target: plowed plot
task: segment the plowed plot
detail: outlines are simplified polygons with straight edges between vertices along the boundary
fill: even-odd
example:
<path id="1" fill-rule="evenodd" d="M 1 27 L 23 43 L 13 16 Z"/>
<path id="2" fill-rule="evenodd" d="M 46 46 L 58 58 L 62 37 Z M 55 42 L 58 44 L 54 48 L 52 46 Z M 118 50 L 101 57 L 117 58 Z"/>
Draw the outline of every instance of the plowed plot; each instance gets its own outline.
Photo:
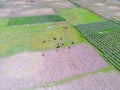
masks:
<path id="1" fill-rule="evenodd" d="M 52 2 L 49 2 L 48 5 L 52 6 L 54 8 L 74 8 L 75 7 L 71 2 L 67 1 L 63 1 L 59 2 L 61 1 L 55 2 L 56 1 Z"/>
<path id="2" fill-rule="evenodd" d="M 40 8 L 42 9 L 37 9 L 27 10 L 20 13 L 21 14 L 23 14 L 20 16 L 30 16 L 37 15 L 35 16 L 40 15 L 46 15 L 55 14 L 55 11 L 51 8 Z M 41 12 L 41 13 L 40 14 L 40 12 Z"/>
<path id="3" fill-rule="evenodd" d="M 119 71 L 120 69 L 120 37 L 119 39 L 120 35 L 120 25 L 112 22 L 109 22 L 107 21 L 106 25 L 105 22 L 89 24 L 90 25 L 82 25 L 76 27 L 81 31 L 85 38 L 98 48 L 100 50 L 104 53 L 104 55 L 108 60 L 111 64 L 113 64 Z"/>
<path id="4" fill-rule="evenodd" d="M 47 87 L 49 88 L 45 87 L 47 88 L 41 88 L 37 87 L 36 89 L 31 89 L 34 90 L 119 90 L 120 86 L 120 78 L 119 74 L 114 71 L 109 71 L 111 72 L 105 72 L 107 73 L 101 72 L 94 74 L 92 74 L 87 76 L 71 82 L 67 83 L 57 86 Z"/>
<path id="5" fill-rule="evenodd" d="M 0 17 L 4 17 L 9 16 L 9 15 L 11 11 L 11 9 L 0 9 Z"/>
<path id="6" fill-rule="evenodd" d="M 70 49 L 66 47 L 67 48 L 62 48 L 57 50 L 59 51 L 53 50 L 44 52 L 44 56 L 43 57 L 43 52 L 25 53 L 20 54 L 5 58 L 1 58 L 0 61 L 0 82 L 1 80 L 0 85 L 3 87 L 0 87 L 1 90 L 8 90 L 12 89 L 17 90 L 24 88 L 28 88 L 31 87 L 45 83 L 62 79 L 70 77 L 74 75 L 80 74 L 88 72 L 92 72 L 92 71 L 107 67 L 107 65 L 103 58 L 99 56 L 99 55 L 89 44 L 85 43 L 82 44 L 73 46 Z"/>
<path id="7" fill-rule="evenodd" d="M 21 1 L 13 2 L 12 0 L 11 4 L 9 1 L 7 4 L 7 2 L 3 4 L 0 4 L 0 17 L 4 18 L 17 17 L 30 16 L 45 15 L 56 14 L 56 11 L 54 9 L 47 6 L 42 3 L 38 2 L 34 3 L 26 3 L 25 1 Z"/>

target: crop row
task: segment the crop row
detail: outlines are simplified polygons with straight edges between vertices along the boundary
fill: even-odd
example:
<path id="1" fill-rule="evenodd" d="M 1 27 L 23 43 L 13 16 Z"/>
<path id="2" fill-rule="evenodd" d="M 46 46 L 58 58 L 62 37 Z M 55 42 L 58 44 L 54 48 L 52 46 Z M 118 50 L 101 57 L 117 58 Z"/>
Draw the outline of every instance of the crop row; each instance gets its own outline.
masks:
<path id="1" fill-rule="evenodd" d="M 108 21 L 93 23 L 89 24 L 77 25 L 76 27 L 83 35 L 83 36 L 95 46 L 102 52 L 103 52 L 104 55 L 111 64 L 114 65 L 120 72 L 120 23 L 116 23 L 115 21 L 107 20 Z"/>
<path id="2" fill-rule="evenodd" d="M 53 22 L 64 21 L 65 19 L 59 15 L 45 15 L 43 16 L 32 16 L 22 17 L 10 18 L 7 25 L 9 26 L 12 25 L 18 25 L 31 24 L 40 23 L 49 22 Z"/>
<path id="3" fill-rule="evenodd" d="M 120 37 L 119 39 L 120 35 L 120 30 L 115 30 L 117 31 L 112 31 L 105 33 L 103 33 L 99 34 L 101 33 L 93 34 L 84 35 L 87 40 L 88 40 L 94 45 L 101 51 L 103 52 L 103 53 L 110 63 L 112 63 L 119 71 L 120 69 Z"/>
<path id="4" fill-rule="evenodd" d="M 75 27 L 79 30 L 80 30 L 81 33 L 85 35 L 86 34 L 90 34 L 102 32 L 112 30 L 117 30 L 119 28 L 120 30 L 120 24 L 114 22 L 110 20 L 106 20 L 108 21 L 99 22 L 88 24 L 84 24 L 78 25 Z"/>

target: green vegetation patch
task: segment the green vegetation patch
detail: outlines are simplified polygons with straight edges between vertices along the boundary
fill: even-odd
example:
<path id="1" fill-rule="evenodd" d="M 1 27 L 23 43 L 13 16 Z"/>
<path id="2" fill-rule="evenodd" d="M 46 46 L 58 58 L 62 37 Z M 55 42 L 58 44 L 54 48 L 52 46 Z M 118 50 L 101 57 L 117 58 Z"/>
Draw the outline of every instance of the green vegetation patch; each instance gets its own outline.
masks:
<path id="1" fill-rule="evenodd" d="M 48 23 L 40 24 L 27 26 L 23 25 L 25 26 L 19 25 L 21 26 L 17 26 L 1 27 L 0 30 L 0 57 L 10 56 L 11 55 L 23 52 L 41 51 L 44 50 L 55 49 L 58 42 L 65 44 L 60 47 L 62 47 L 71 45 L 71 42 L 74 41 L 74 44 L 77 44 L 81 42 L 84 42 L 82 35 L 81 36 L 78 30 L 77 30 L 73 27 L 65 26 L 67 25 L 63 23 L 65 22 L 61 22 L 51 23 L 50 22 Z"/>
<path id="2" fill-rule="evenodd" d="M 120 69 L 120 30 L 115 30 L 117 31 L 111 31 L 107 33 L 96 34 L 86 35 L 85 34 L 85 38 L 91 42 L 93 44 L 100 50 L 104 53 L 104 56 L 108 59 L 106 60 L 110 60 L 108 61 L 113 64 L 119 71 Z"/>
<path id="3" fill-rule="evenodd" d="M 96 22 L 104 21 L 104 19 L 100 17 L 97 15 L 96 15 L 93 13 L 85 9 L 81 8 L 74 8 L 70 9 L 72 8 L 68 9 L 70 8 L 67 8 L 63 9 L 58 9 L 58 12 L 65 18 L 68 23 L 72 25 L 83 24 L 91 23 Z"/>
<path id="4" fill-rule="evenodd" d="M 108 21 L 98 22 L 93 23 L 89 24 L 86 24 L 76 25 L 76 28 L 80 30 L 82 34 L 85 34 L 83 35 L 93 33 L 98 33 L 99 31 L 99 33 L 104 31 L 105 33 L 107 29 L 108 30 L 117 30 L 119 28 L 120 30 L 120 24 L 114 22 L 110 20 L 106 20 Z"/>
<path id="5" fill-rule="evenodd" d="M 7 25 L 18 25 L 31 24 L 40 23 L 49 22 L 53 22 L 64 21 L 65 19 L 59 15 L 45 15 L 43 16 L 30 16 L 22 17 L 10 18 Z"/>
<path id="6" fill-rule="evenodd" d="M 0 18 L 0 27 L 3 26 L 7 26 L 7 24 L 9 20 L 8 18 Z"/>
<path id="7" fill-rule="evenodd" d="M 77 28 L 84 36 L 88 41 L 89 41 L 101 51 L 109 62 L 114 66 L 120 71 L 120 25 L 117 23 L 115 23 L 111 21 L 104 21 L 106 22 L 96 23 L 84 25 L 82 26 L 83 25 L 78 25 Z"/>

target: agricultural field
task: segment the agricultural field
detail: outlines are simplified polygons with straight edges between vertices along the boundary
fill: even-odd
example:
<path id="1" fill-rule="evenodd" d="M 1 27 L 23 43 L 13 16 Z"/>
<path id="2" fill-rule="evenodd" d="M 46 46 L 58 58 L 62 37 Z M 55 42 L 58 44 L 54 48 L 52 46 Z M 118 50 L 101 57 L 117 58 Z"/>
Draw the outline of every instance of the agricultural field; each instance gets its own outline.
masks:
<path id="1" fill-rule="evenodd" d="M 8 81 L 7 79 L 1 81 L 4 81 L 0 83 L 4 86 L 0 88 L 2 89 L 6 88 L 6 90 L 9 90 L 9 88 L 13 88 L 16 90 L 22 89 L 26 88 L 26 90 L 32 87 L 33 86 L 37 88 L 37 86 L 41 84 L 50 82 L 55 81 L 61 80 L 68 77 L 68 78 L 73 76 L 75 75 L 79 75 L 79 74 L 91 72 L 96 70 L 99 69 L 107 68 L 108 66 L 106 62 L 104 62 L 103 58 L 99 56 L 99 54 L 87 43 L 82 43 L 84 44 L 75 45 L 71 47 L 71 50 L 67 47 L 59 49 L 56 52 L 55 50 L 45 51 L 44 54 L 45 56 L 43 58 L 42 54 L 44 53 L 41 52 L 24 53 L 16 55 L 14 55 L 8 58 L 1 59 L 2 64 L 0 64 L 1 77 L 3 78 L 7 78 L 7 77 L 12 78 L 14 79 Z M 4 70 L 1 69 L 1 66 L 4 67 Z M 97 58 L 92 59 L 95 55 Z M 9 82 L 7 83 L 3 85 L 4 82 Z M 86 55 L 87 55 L 88 58 L 86 58 Z M 7 88 L 5 87 L 7 84 Z M 81 60 L 78 59 L 81 58 Z M 21 79 L 21 81 L 18 80 Z M 82 59 L 84 59 L 85 57 L 85 60 Z M 78 63 L 73 63 L 76 62 Z M 33 69 L 28 69 L 31 68 Z M 54 58 L 53 56 L 54 54 Z M 94 65 L 93 63 L 94 61 Z M 17 76 L 16 74 L 17 72 Z M 29 83 L 28 81 L 29 79 Z M 92 52 L 89 52 L 90 51 Z M 25 63 L 26 62 L 28 63 Z M 20 66 L 22 67 L 19 67 Z M 16 83 L 18 84 L 15 84 Z"/>
<path id="2" fill-rule="evenodd" d="M 64 8 L 66 9 L 58 9 L 58 12 L 67 20 L 65 21 L 71 25 L 82 24 L 84 24 L 96 22 L 104 21 L 104 19 L 94 14 L 89 11 L 82 8 L 74 8 L 70 9 Z"/>
<path id="3" fill-rule="evenodd" d="M 83 37 L 79 34 L 79 31 L 78 31 L 74 28 L 70 26 L 67 27 L 67 29 L 65 29 L 66 25 L 64 22 L 58 22 L 56 23 L 49 23 L 39 24 L 26 26 L 18 26 L 4 27 L 0 28 L 0 38 L 3 38 L 0 41 L 0 46 L 1 48 L 0 53 L 0 57 L 2 57 L 12 55 L 16 53 L 19 53 L 27 51 L 41 51 L 51 49 L 55 49 L 57 45 L 59 42 L 64 44 L 63 47 L 66 46 L 68 46 L 72 44 L 72 41 L 74 41 L 74 44 L 79 44 L 77 43 L 83 42 L 85 41 Z M 12 33 L 12 37 L 11 35 Z"/>
<path id="4" fill-rule="evenodd" d="M 0 0 L 0 90 L 119 90 L 120 86 L 120 41 L 119 36 L 120 38 L 120 23 L 118 19 L 107 20 L 99 15 L 94 13 L 90 10 L 84 8 L 84 3 L 81 5 L 78 0 Z M 92 0 L 91 2 L 96 2 Z M 97 5 L 102 5 L 98 3 Z"/>
<path id="5" fill-rule="evenodd" d="M 22 1 L 16 1 L 18 0 L 12 1 L 10 0 L 6 2 L 1 5 L 0 6 L 0 14 L 1 12 L 0 17 L 5 18 L 18 17 L 33 16 L 48 15 L 53 14 L 57 14 L 57 13 L 53 8 L 49 7 L 41 2 L 33 3 L 28 2 L 24 1 L 20 0 Z"/>
<path id="6" fill-rule="evenodd" d="M 32 24 L 39 23 L 52 22 L 64 21 L 65 19 L 59 15 L 45 15 L 43 16 L 36 16 L 22 17 L 14 18 L 10 18 L 7 25 L 9 26 L 12 25 L 19 25 Z"/>
<path id="7" fill-rule="evenodd" d="M 104 55 L 110 63 L 114 65 L 119 71 L 120 69 L 120 37 L 119 39 L 120 35 L 120 24 L 112 21 L 104 21 L 106 22 L 94 23 L 85 25 L 84 23 L 84 25 L 80 25 L 76 26 L 78 30 L 80 30 L 82 34 L 83 34 L 85 38 L 98 48 L 99 50 L 103 52 Z M 88 29 L 89 28 L 91 29 Z"/>
<path id="8" fill-rule="evenodd" d="M 120 0 L 73 0 L 74 2 L 78 4 L 82 7 L 88 9 L 93 12 L 105 18 L 109 19 L 113 18 L 119 20 L 120 22 L 120 9 L 119 4 L 120 6 Z"/>
<path id="9" fill-rule="evenodd" d="M 84 35 L 88 34 L 92 34 L 96 33 L 97 35 L 97 33 L 108 32 L 112 30 L 116 30 L 120 29 L 120 27 L 119 23 L 115 22 L 111 20 L 106 20 L 108 21 L 98 22 L 88 24 L 84 24 L 76 25 L 76 28 L 80 30 L 80 32 Z"/>
<path id="10" fill-rule="evenodd" d="M 67 1 L 58 1 L 48 2 L 47 5 L 49 5 L 49 6 L 54 8 L 57 9 L 72 8 L 76 8 L 76 6 L 69 1 L 65 0 Z"/>
<path id="11" fill-rule="evenodd" d="M 120 80 L 119 76 L 116 72 L 112 71 L 110 71 L 106 73 L 104 72 L 100 72 L 93 74 L 95 73 L 88 74 L 90 75 L 86 75 L 86 77 L 77 79 L 78 80 L 74 79 L 73 81 L 69 80 L 67 80 L 65 81 L 70 83 L 65 84 L 65 83 L 61 85 L 56 86 L 56 84 L 50 85 L 52 84 L 50 83 L 47 85 L 42 86 L 40 87 L 41 86 L 34 88 L 30 89 L 33 90 L 44 90 L 44 86 L 49 86 L 49 87 L 45 87 L 46 90 L 61 90 L 61 88 L 64 90 L 69 90 L 67 89 L 72 90 L 95 90 L 93 89 L 100 90 L 105 90 L 103 89 L 110 90 L 112 88 L 116 90 L 119 90 L 119 80 Z M 106 82 L 109 81 L 111 82 Z M 80 77 L 82 77 L 81 75 Z M 51 85 L 52 87 L 50 87 Z M 117 81 L 114 81 L 115 80 Z M 40 88 L 42 89 L 39 89 Z"/>

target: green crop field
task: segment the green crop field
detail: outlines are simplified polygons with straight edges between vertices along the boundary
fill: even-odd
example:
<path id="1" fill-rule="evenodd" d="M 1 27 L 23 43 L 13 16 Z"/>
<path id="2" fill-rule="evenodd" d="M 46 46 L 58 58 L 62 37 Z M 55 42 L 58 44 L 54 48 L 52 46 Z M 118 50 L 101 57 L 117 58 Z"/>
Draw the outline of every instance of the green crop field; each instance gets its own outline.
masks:
<path id="1" fill-rule="evenodd" d="M 0 18 L 0 26 L 7 26 L 7 24 L 9 20 L 8 18 Z"/>
<path id="2" fill-rule="evenodd" d="M 120 35 L 120 24 L 116 23 L 112 21 L 106 21 L 104 22 L 96 23 L 88 24 L 78 25 L 76 26 L 78 30 L 82 33 L 85 38 L 89 41 L 100 50 L 111 64 L 113 64 L 120 72 L 120 37 L 119 39 Z"/>
<path id="3" fill-rule="evenodd" d="M 108 20 L 107 21 L 99 22 L 92 23 L 90 24 L 86 24 L 76 25 L 77 29 L 79 29 L 83 35 L 88 34 L 90 34 L 102 32 L 107 32 L 111 30 L 118 30 L 118 27 L 120 30 L 120 25 L 119 24 L 114 22 L 115 21 Z"/>
<path id="4" fill-rule="evenodd" d="M 45 15 L 43 16 L 31 16 L 21 17 L 7 18 L 0 18 L 0 26 L 5 26 L 18 25 L 32 24 L 40 23 L 51 22 L 55 22 L 64 21 L 65 19 L 59 15 Z"/>
<path id="5" fill-rule="evenodd" d="M 0 53 L 0 57 L 8 56 L 14 54 L 26 51 L 34 51 L 45 50 L 52 49 L 56 48 L 56 44 L 59 42 L 60 42 L 64 43 L 63 47 L 71 45 L 71 42 L 74 41 L 74 44 L 77 44 L 84 41 L 84 40 L 77 30 L 75 28 L 68 26 L 67 29 L 65 29 L 66 25 L 63 25 L 63 24 L 59 22 L 57 23 L 47 23 L 35 25 L 25 26 L 17 26 L 1 27 L 0 30 L 0 48 L 1 46 Z M 55 38 L 56 40 L 52 39 Z M 62 38 L 62 40 L 59 39 Z"/>
<path id="6" fill-rule="evenodd" d="M 59 15 L 46 15 L 42 16 L 34 16 L 20 17 L 14 18 L 10 18 L 8 22 L 8 26 L 11 25 L 18 25 L 31 24 L 40 23 L 49 22 L 53 22 L 64 21 L 65 19 Z"/>
<path id="7" fill-rule="evenodd" d="M 104 53 L 105 56 L 109 61 L 110 62 L 119 70 L 120 70 L 120 37 L 119 39 L 120 35 L 120 30 L 116 30 L 118 31 L 111 31 L 106 33 L 98 34 L 87 35 L 85 36 L 87 40 L 88 40 L 92 43 L 100 50 Z"/>
<path id="8" fill-rule="evenodd" d="M 104 19 L 98 16 L 93 13 L 92 13 L 89 11 L 85 9 L 81 8 L 73 8 L 71 9 L 59 9 L 58 11 L 66 20 L 69 24 L 74 25 L 79 24 L 83 24 L 97 22 L 104 21 Z"/>

